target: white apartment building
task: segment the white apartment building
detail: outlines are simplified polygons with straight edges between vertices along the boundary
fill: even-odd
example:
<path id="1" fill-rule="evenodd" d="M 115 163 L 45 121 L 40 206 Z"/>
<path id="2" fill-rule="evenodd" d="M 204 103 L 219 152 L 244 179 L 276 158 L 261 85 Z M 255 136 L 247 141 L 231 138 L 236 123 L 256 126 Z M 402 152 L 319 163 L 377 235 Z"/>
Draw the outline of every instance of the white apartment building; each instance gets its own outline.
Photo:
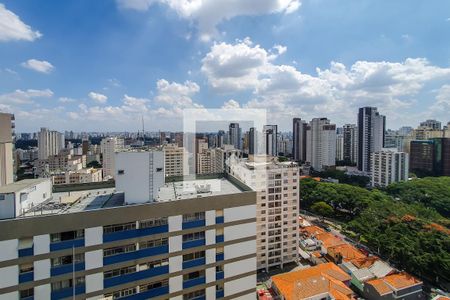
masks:
<path id="1" fill-rule="evenodd" d="M 0 186 L 6 185 L 12 183 L 14 179 L 14 170 L 13 147 L 14 149 L 13 140 L 14 115 L 6 113 L 0 113 Z"/>
<path id="2" fill-rule="evenodd" d="M 0 219 L 14 218 L 21 215 L 25 212 L 33 207 L 52 198 L 52 184 L 50 179 L 46 178 L 41 178 L 39 179 L 27 179 L 19 181 L 6 185 L 0 187 Z"/>
<path id="3" fill-rule="evenodd" d="M 179 176 L 183 176 L 184 164 L 184 156 L 187 155 L 185 148 L 177 145 L 179 144 L 167 144 L 163 147 L 165 159 L 165 177 Z"/>
<path id="4" fill-rule="evenodd" d="M 46 128 L 41 128 L 40 132 L 38 132 L 38 159 L 46 159 L 50 156 L 59 154 L 60 150 L 65 148 L 65 141 L 64 134 L 56 131 L 51 131 Z"/>
<path id="5" fill-rule="evenodd" d="M 338 134 L 336 137 L 336 160 L 339 161 L 343 161 L 344 159 L 344 135 L 342 134 Z"/>
<path id="6" fill-rule="evenodd" d="M 285 162 L 281 163 L 266 156 L 252 157 L 248 160 L 231 157 L 228 163 L 230 169 L 229 173 L 234 177 L 241 181 L 252 189 L 257 192 L 257 218 L 256 222 L 257 244 L 257 265 L 258 269 L 267 269 L 277 266 L 283 266 L 284 264 L 297 261 L 298 255 L 298 223 L 299 201 L 299 170 L 297 164 L 292 162 Z"/>
<path id="7" fill-rule="evenodd" d="M 335 166 L 336 158 L 336 125 L 331 123 L 327 118 L 314 118 L 309 124 L 306 129 L 306 136 L 307 140 L 306 147 L 306 161 L 317 171 L 321 171 L 325 168 Z"/>
<path id="8" fill-rule="evenodd" d="M 404 181 L 408 180 L 409 164 L 409 154 L 405 152 L 400 152 L 393 148 L 384 148 L 380 151 L 377 151 L 372 154 L 371 159 L 371 167 L 372 171 L 371 176 L 371 185 L 375 187 L 385 187 L 392 183 L 397 182 Z"/>
<path id="9" fill-rule="evenodd" d="M 115 178 L 115 152 L 119 151 L 124 148 L 124 140 L 120 138 L 114 137 L 109 137 L 102 139 L 101 144 L 102 164 L 103 174 L 103 178 L 107 179 L 108 178 Z"/>

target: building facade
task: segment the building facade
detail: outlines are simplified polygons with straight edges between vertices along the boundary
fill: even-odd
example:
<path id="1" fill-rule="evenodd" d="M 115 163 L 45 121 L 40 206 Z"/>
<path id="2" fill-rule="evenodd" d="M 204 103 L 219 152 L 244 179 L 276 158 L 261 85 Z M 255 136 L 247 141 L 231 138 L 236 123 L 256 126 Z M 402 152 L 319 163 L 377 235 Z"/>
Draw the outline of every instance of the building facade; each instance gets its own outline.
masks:
<path id="1" fill-rule="evenodd" d="M 336 160 L 336 125 L 331 123 L 327 118 L 314 118 L 307 127 L 306 132 L 307 144 L 306 161 L 309 162 L 312 168 L 317 171 L 321 171 L 326 168 L 335 166 Z"/>
<path id="2" fill-rule="evenodd" d="M 14 159 L 13 154 L 14 148 L 13 139 L 14 119 L 14 115 L 6 113 L 0 113 L 0 186 L 6 185 L 12 183 L 14 180 Z"/>
<path id="3" fill-rule="evenodd" d="M 103 178 L 115 178 L 115 152 L 119 151 L 124 148 L 124 140 L 120 138 L 114 137 L 109 137 L 102 139 L 101 144 L 102 164 L 103 174 Z"/>
<path id="4" fill-rule="evenodd" d="M 306 149 L 307 145 L 306 134 L 307 125 L 305 121 L 299 118 L 294 118 L 293 121 L 293 154 L 294 160 L 298 162 L 302 162 L 306 161 Z"/>
<path id="5" fill-rule="evenodd" d="M 394 182 L 406 181 L 408 180 L 409 166 L 409 154 L 404 152 L 400 152 L 395 149 L 390 149 L 386 148 L 379 151 L 373 152 L 371 158 L 371 185 L 375 187 L 385 187 Z"/>
<path id="6" fill-rule="evenodd" d="M 355 165 L 357 164 L 358 146 L 358 133 L 357 126 L 354 124 L 347 124 L 343 126 L 343 139 L 344 137 L 343 146 L 343 160 L 347 163 L 353 164 Z"/>
<path id="7" fill-rule="evenodd" d="M 169 177 L 174 176 L 183 176 L 184 161 L 184 157 L 186 153 L 185 149 L 177 144 L 168 144 L 163 147 L 165 159 L 165 176 Z"/>
<path id="8" fill-rule="evenodd" d="M 232 145 L 237 149 L 241 150 L 242 148 L 242 133 L 240 128 L 239 123 L 230 123 L 229 126 L 228 136 L 228 140 L 227 142 Z"/>
<path id="9" fill-rule="evenodd" d="M 384 147 L 385 131 L 385 116 L 381 115 L 375 107 L 364 107 L 359 109 L 358 118 L 358 163 L 357 165 L 359 170 L 367 173 L 371 173 L 371 156 L 373 152 L 380 151 Z"/>
<path id="10" fill-rule="evenodd" d="M 265 139 L 264 141 L 265 143 L 265 154 L 271 156 L 277 156 L 278 154 L 278 134 L 277 125 L 264 125 L 263 131 Z"/>
<path id="11" fill-rule="evenodd" d="M 50 156 L 59 154 L 60 150 L 65 148 L 65 139 L 64 134 L 60 133 L 56 131 L 51 131 L 46 128 L 41 128 L 40 132 L 38 132 L 38 159 L 46 159 Z"/>

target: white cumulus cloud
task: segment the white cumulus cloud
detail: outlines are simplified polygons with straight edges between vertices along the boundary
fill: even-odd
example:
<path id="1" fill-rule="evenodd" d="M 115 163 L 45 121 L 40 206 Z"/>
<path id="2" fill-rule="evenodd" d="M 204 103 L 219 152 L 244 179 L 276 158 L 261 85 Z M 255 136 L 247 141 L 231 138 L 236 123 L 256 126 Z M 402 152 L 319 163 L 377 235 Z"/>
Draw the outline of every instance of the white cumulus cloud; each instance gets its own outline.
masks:
<path id="1" fill-rule="evenodd" d="M 99 103 L 103 104 L 107 102 L 108 97 L 105 95 L 99 93 L 93 92 L 91 92 L 88 94 L 89 98 L 90 98 L 96 102 Z"/>
<path id="2" fill-rule="evenodd" d="M 25 62 L 21 63 L 22 67 L 30 69 L 38 72 L 47 74 L 51 73 L 54 68 L 54 66 L 50 63 L 48 61 L 42 60 L 30 59 Z"/>
<path id="3" fill-rule="evenodd" d="M 33 30 L 30 26 L 26 24 L 15 14 L 11 10 L 6 9 L 5 5 L 0 3 L 0 42 L 24 40 L 27 41 L 33 41 L 39 38 L 43 35 L 38 31 Z"/>

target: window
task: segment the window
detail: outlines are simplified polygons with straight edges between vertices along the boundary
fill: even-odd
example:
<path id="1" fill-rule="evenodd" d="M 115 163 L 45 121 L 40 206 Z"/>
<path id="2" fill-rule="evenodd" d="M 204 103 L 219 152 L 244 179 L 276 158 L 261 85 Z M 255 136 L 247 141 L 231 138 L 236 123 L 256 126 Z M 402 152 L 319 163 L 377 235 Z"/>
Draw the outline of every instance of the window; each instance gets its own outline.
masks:
<path id="1" fill-rule="evenodd" d="M 124 174 L 124 170 L 118 170 L 118 175 L 123 175 Z"/>
<path id="2" fill-rule="evenodd" d="M 104 257 L 106 257 L 129 252 L 136 251 L 136 245 L 134 244 L 130 244 L 128 245 L 115 247 L 109 248 L 104 249 Z"/>
<path id="3" fill-rule="evenodd" d="M 143 249 L 156 247 L 163 246 L 168 244 L 168 238 L 162 238 L 158 239 L 141 242 L 139 244 L 139 249 Z"/>
<path id="4" fill-rule="evenodd" d="M 205 295 L 205 290 L 203 289 L 204 290 L 200 290 L 188 293 L 188 294 L 183 295 L 183 300 L 187 300 L 194 299 L 200 297 L 204 297 Z"/>
<path id="5" fill-rule="evenodd" d="M 224 270 L 224 266 L 223 265 L 219 265 L 217 266 L 216 267 L 216 272 L 223 272 Z"/>
<path id="6" fill-rule="evenodd" d="M 136 287 L 132 287 L 132 288 L 125 289 L 113 292 L 113 293 L 103 295 L 106 297 L 104 298 L 107 298 L 118 299 L 124 297 L 133 295 L 137 293 L 137 291 Z"/>
<path id="7" fill-rule="evenodd" d="M 108 225 L 103 227 L 103 231 L 105 234 L 110 233 L 118 232 L 136 229 L 136 222 L 130 222 L 128 223 L 118 224 L 112 225 Z"/>
<path id="8" fill-rule="evenodd" d="M 188 234 L 184 234 L 183 237 L 183 242 L 191 241 L 194 240 L 198 240 L 205 239 L 205 232 L 201 231 L 203 232 L 197 232 Z"/>
<path id="9" fill-rule="evenodd" d="M 20 299 L 23 299 L 34 296 L 34 288 L 29 288 L 31 289 L 21 290 L 20 293 Z"/>
<path id="10" fill-rule="evenodd" d="M 197 213 L 185 214 L 183 216 L 183 222 L 186 222 L 200 220 L 204 220 L 205 218 L 205 212 L 195 212 Z"/>
<path id="11" fill-rule="evenodd" d="M 73 287 L 73 279 L 68 279 L 57 282 L 53 282 L 51 285 L 52 291 L 55 291 L 67 288 Z M 85 278 L 83 277 L 79 277 L 75 279 L 75 286 L 82 285 L 85 283 Z"/>
<path id="12" fill-rule="evenodd" d="M 29 263 L 27 264 L 23 264 L 19 266 L 19 273 L 21 274 L 31 272 L 34 270 L 34 266 L 33 263 Z"/>
<path id="13" fill-rule="evenodd" d="M 168 258 L 164 258 L 164 259 L 157 260 L 145 263 L 140 265 L 140 270 L 144 270 L 154 268 L 165 266 L 169 264 L 169 262 Z"/>
<path id="14" fill-rule="evenodd" d="M 221 284 L 216 285 L 216 291 L 222 291 L 224 288 L 224 284 L 223 283 Z"/>
<path id="15" fill-rule="evenodd" d="M 127 274 L 136 272 L 136 266 L 132 265 L 134 266 L 125 267 L 108 271 L 104 272 L 104 277 L 105 279 L 113 277 L 115 277 Z"/>
<path id="16" fill-rule="evenodd" d="M 167 280 L 168 279 L 164 280 L 147 284 L 145 284 L 140 286 L 140 291 L 141 293 L 146 291 L 162 287 L 167 286 L 169 285 L 169 281 Z"/>
<path id="17" fill-rule="evenodd" d="M 85 237 L 84 236 L 84 230 L 82 229 L 80 230 L 72 231 L 57 233 L 51 234 L 51 242 L 57 242 L 69 240 L 72 240 Z"/>
<path id="18" fill-rule="evenodd" d="M 168 223 L 168 219 L 167 217 L 164 217 L 160 218 L 154 218 L 146 220 L 140 221 L 139 224 L 139 228 L 147 228 L 160 226 L 167 225 Z"/>
<path id="19" fill-rule="evenodd" d="M 200 270 L 202 271 L 197 271 L 186 274 L 183 275 L 183 281 L 191 280 L 194 279 L 202 277 L 205 277 L 205 270 Z"/>
<path id="20" fill-rule="evenodd" d="M 73 263 L 73 259 L 75 258 L 75 263 L 83 262 L 84 260 L 84 254 L 76 254 L 75 257 L 73 255 L 69 255 L 63 256 L 57 258 L 53 258 L 51 259 L 51 263 L 52 267 L 71 264 Z"/>
<path id="21" fill-rule="evenodd" d="M 0 194 L 0 201 L 5 200 L 5 194 Z"/>
<path id="22" fill-rule="evenodd" d="M 163 168 L 157 168 L 156 171 L 159 172 L 163 171 Z"/>
<path id="23" fill-rule="evenodd" d="M 197 259 L 206 257 L 205 256 L 205 251 L 198 251 L 200 252 L 196 252 L 183 255 L 183 262 Z"/>

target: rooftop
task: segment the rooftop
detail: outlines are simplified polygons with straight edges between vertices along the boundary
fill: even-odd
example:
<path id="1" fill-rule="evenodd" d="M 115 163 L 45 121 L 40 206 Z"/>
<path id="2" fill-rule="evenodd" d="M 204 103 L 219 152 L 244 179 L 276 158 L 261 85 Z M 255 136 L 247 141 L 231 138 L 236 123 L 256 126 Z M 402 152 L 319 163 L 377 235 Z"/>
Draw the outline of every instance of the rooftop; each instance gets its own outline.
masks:
<path id="1" fill-rule="evenodd" d="M 394 274 L 381 278 L 372 280 L 366 282 L 366 284 L 372 285 L 379 294 L 382 295 L 388 294 L 394 291 L 400 290 L 411 287 L 415 285 L 421 284 L 422 282 L 410 275 L 404 272 L 400 273 Z"/>
<path id="2" fill-rule="evenodd" d="M 47 178 L 39 178 L 35 179 L 26 179 L 19 181 L 6 185 L 0 187 L 0 193 L 3 194 L 18 192 L 19 191 L 35 185 L 50 180 Z"/>
<path id="3" fill-rule="evenodd" d="M 159 191 L 158 197 L 155 201 L 170 201 L 194 198 L 230 194 L 234 194 L 242 192 L 242 189 L 225 178 L 215 178 L 213 179 L 204 179 L 166 183 Z"/>

